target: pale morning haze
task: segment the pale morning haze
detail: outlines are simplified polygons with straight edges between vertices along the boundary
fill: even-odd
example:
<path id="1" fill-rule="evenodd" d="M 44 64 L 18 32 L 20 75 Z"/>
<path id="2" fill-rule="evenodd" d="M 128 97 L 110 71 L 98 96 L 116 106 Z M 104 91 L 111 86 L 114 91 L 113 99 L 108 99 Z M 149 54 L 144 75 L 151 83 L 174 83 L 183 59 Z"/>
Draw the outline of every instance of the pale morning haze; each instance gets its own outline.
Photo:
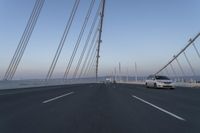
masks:
<path id="1" fill-rule="evenodd" d="M 199 0 L 107 0 L 106 2 L 104 20 L 102 32 L 102 41 L 100 51 L 99 75 L 103 76 L 112 74 L 115 68 L 118 69 L 119 61 L 121 64 L 122 74 L 130 73 L 130 76 L 134 74 L 134 64 L 137 63 L 138 71 L 138 75 L 146 76 L 155 72 L 164 65 L 187 44 L 189 39 L 194 37 L 199 31 L 200 18 L 199 16 L 200 10 L 199 6 L 200 2 Z M 57 1 L 53 0 L 46 0 L 44 4 L 37 22 L 29 41 L 26 49 L 16 72 L 14 78 L 22 79 L 27 78 L 45 78 L 63 33 L 73 5 L 74 0 L 61 0 Z M 34 5 L 35 0 L 0 0 L 0 70 L 0 78 L 3 77 L 7 69 L 25 28 Z M 76 14 L 64 46 L 52 77 L 62 77 L 76 42 L 89 6 L 90 1 L 86 0 L 81 0 Z M 90 18 L 84 35 L 82 39 L 71 69 L 70 74 L 74 71 L 76 65 L 83 47 L 90 26 L 92 22 L 92 18 Z M 199 64 L 194 61 L 197 57 L 193 49 L 191 52 L 188 50 L 190 58 L 194 68 L 199 70 Z M 97 1 L 91 15 L 94 16 L 98 1 Z M 184 67 L 185 59 L 180 59 L 183 63 L 183 67 Z M 91 72 L 90 77 L 95 75 Z M 196 45 L 199 49 L 200 46 Z M 186 63 L 185 67 L 188 67 Z"/>

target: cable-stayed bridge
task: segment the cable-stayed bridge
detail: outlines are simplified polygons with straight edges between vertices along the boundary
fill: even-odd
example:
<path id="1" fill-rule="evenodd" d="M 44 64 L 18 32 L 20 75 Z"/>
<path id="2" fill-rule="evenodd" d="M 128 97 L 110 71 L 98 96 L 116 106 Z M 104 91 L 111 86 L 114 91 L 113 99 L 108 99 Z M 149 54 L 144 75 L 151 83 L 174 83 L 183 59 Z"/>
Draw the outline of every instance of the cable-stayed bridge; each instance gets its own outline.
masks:
<path id="1" fill-rule="evenodd" d="M 97 81 L 98 75 L 99 56 L 100 51 L 101 37 L 103 25 L 104 11 L 104 1 L 91 1 L 85 14 L 83 23 L 79 23 L 81 28 L 73 46 L 71 54 L 66 62 L 65 60 L 65 69 L 59 78 L 64 81 L 67 81 L 67 79 L 73 79 L 75 80 L 86 77 L 94 77 L 94 73 Z M 199 50 L 199 32 L 195 37 L 190 39 L 188 43 L 179 53 L 175 54 L 169 62 L 163 67 L 158 71 L 154 74 L 166 75 L 178 82 L 182 81 L 193 82 L 197 82 L 200 80 L 199 77 L 198 68 L 199 64 L 197 63 L 200 57 Z M 17 47 L 11 59 L 5 72 L 1 76 L 4 81 L 12 80 L 16 74 L 19 66 L 23 59 L 24 52 L 25 52 L 30 39 L 38 20 L 42 11 L 45 1 L 36 1 L 34 6 L 19 42 Z M 74 30 L 72 26 L 76 17 L 78 10 L 81 5 L 79 0 L 76 0 L 73 4 L 69 13 L 70 14 L 65 23 L 65 27 L 62 35 L 56 49 L 53 54 L 54 56 L 49 64 L 46 68 L 46 75 L 42 78 L 46 81 L 54 78 L 52 77 L 55 72 L 55 70 L 62 52 L 64 53 L 63 48 L 65 45 L 69 46 L 68 42 L 70 32 Z M 120 67 L 119 70 L 112 71 L 112 75 L 108 76 L 113 79 L 118 75 L 118 83 L 121 76 L 128 77 L 126 72 L 121 73 Z M 123 81 L 129 81 L 133 75 L 130 75 L 130 77 Z M 145 78 L 143 76 L 143 81 Z M 190 48 L 193 47 L 193 50 Z M 134 75 L 141 76 L 136 74 Z M 37 59 L 40 60 L 40 58 Z"/>
<path id="2" fill-rule="evenodd" d="M 71 78 L 79 78 L 88 74 L 91 70 L 92 66 L 96 65 L 96 72 L 95 70 L 96 75 L 96 79 L 97 81 L 98 73 L 99 55 L 101 39 L 101 35 L 102 31 L 103 23 L 104 12 L 105 2 L 104 0 L 95 3 L 95 0 L 92 0 L 90 4 L 80 31 L 72 53 L 69 61 L 67 64 L 67 66 L 62 78 L 64 80 L 68 79 L 71 68 L 73 63 L 76 63 L 76 66 Z M 42 10 L 42 8 L 45 2 L 44 0 L 37 0 L 35 3 L 34 7 L 30 16 L 27 24 L 19 42 L 14 54 L 7 69 L 3 78 L 3 80 L 12 80 L 16 72 L 21 61 L 32 34 L 35 26 Z M 59 43 L 53 59 L 45 78 L 46 82 L 47 81 L 51 79 L 55 69 L 57 63 L 63 48 L 66 42 L 66 40 L 71 29 L 74 19 L 75 16 L 80 3 L 80 0 L 76 0 L 73 6 L 71 11 L 63 33 Z M 77 52 L 81 43 L 85 44 L 84 45 L 84 46 L 81 53 L 77 63 L 74 60 L 77 55 Z M 83 38 L 84 34 L 88 35 L 87 36 L 87 39 L 83 43 Z M 91 18 L 93 24 L 89 25 L 88 26 L 88 22 Z M 90 29 L 88 33 L 85 33 L 86 31 L 86 27 Z M 97 6 L 96 9 L 94 8 L 96 3 Z M 91 15 L 94 11 L 95 15 Z"/>
<path id="3" fill-rule="evenodd" d="M 74 23 L 79 19 L 77 13 L 83 11 L 81 7 L 84 2 L 80 0 L 73 0 L 65 26 L 57 44 L 50 63 L 46 68 L 45 76 L 41 79 L 25 80 L 17 80 L 16 75 L 23 60 L 24 54 L 34 33 L 35 28 L 41 17 L 45 3 L 50 2 L 47 0 L 35 0 L 33 8 L 15 51 L 0 82 L 0 132 L 5 133 L 12 133 L 16 132 L 25 133 L 63 133 L 67 132 L 74 133 L 90 132 L 97 133 L 130 133 L 134 132 L 143 133 L 155 133 L 166 132 L 175 133 L 179 132 L 186 133 L 190 132 L 195 133 L 199 133 L 200 105 L 199 73 L 200 57 L 200 33 L 198 33 L 187 42 L 181 50 L 176 53 L 172 53 L 173 57 L 156 71 L 152 71 L 152 75 L 165 75 L 171 78 L 177 86 L 174 90 L 165 89 L 145 88 L 143 84 L 146 78 L 138 72 L 137 62 L 133 65 L 134 75 L 129 74 L 124 68 L 120 61 L 114 71 L 105 76 L 99 76 L 99 65 L 101 65 L 101 46 L 103 42 L 104 21 L 107 20 L 105 11 L 108 7 L 106 5 L 106 0 L 90 0 L 86 10 L 83 14 L 83 21 L 79 21 L 79 27 L 78 34 L 74 37 L 75 43 L 70 42 L 70 33 L 78 29 L 73 29 Z M 62 52 L 70 56 L 64 62 L 65 66 L 58 78 L 54 78 Z M 70 52 L 65 51 L 65 47 L 72 47 Z M 37 56 L 37 60 L 41 60 L 41 58 Z M 188 88 L 192 86 L 198 88 Z"/>

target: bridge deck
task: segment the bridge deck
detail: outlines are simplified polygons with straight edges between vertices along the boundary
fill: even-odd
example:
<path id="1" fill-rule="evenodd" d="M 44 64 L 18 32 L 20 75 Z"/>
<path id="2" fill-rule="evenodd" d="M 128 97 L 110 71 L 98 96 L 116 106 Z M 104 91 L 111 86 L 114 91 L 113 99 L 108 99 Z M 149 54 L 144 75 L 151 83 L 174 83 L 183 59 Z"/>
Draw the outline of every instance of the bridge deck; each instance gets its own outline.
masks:
<path id="1" fill-rule="evenodd" d="M 190 132 L 195 133 L 200 133 L 200 89 L 178 88 L 174 90 L 148 89 L 140 85 L 130 85 L 120 84 L 116 85 L 110 84 L 107 85 L 103 84 L 86 84 L 84 85 L 71 85 L 51 87 L 45 87 L 33 89 L 5 90 L 0 92 L 0 132 L 5 133 L 12 133 L 16 132 L 25 133 L 83 133 L 81 132 L 90 133 L 134 133 L 132 132 L 141 133 L 178 133 L 176 132 L 186 133 Z"/>

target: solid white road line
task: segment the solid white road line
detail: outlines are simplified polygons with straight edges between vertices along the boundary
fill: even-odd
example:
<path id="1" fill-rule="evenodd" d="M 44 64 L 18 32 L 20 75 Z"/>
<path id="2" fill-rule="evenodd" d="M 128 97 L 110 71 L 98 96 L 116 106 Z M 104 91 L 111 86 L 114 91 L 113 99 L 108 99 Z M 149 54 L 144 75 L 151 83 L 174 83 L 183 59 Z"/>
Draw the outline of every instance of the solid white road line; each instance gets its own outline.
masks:
<path id="1" fill-rule="evenodd" d="M 170 112 L 157 106 L 153 104 L 138 97 L 134 95 L 132 95 L 132 97 L 137 99 L 155 108 L 165 113 L 178 119 L 182 121 L 187 121 L 185 119 Z"/>
<path id="2" fill-rule="evenodd" d="M 69 92 L 71 93 L 67 93 L 53 98 L 43 101 L 42 103 L 44 103 L 44 104 L 58 99 L 69 95 L 75 93 L 73 92 Z"/>

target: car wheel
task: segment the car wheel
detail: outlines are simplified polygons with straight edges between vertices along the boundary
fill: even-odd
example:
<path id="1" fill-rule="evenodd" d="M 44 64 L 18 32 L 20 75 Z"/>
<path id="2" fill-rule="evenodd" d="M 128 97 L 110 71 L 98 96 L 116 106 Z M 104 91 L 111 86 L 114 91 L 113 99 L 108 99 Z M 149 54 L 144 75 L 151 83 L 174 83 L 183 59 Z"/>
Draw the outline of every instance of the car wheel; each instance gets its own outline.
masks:
<path id="1" fill-rule="evenodd" d="M 155 82 L 154 84 L 154 88 L 157 88 L 157 84 Z"/>

